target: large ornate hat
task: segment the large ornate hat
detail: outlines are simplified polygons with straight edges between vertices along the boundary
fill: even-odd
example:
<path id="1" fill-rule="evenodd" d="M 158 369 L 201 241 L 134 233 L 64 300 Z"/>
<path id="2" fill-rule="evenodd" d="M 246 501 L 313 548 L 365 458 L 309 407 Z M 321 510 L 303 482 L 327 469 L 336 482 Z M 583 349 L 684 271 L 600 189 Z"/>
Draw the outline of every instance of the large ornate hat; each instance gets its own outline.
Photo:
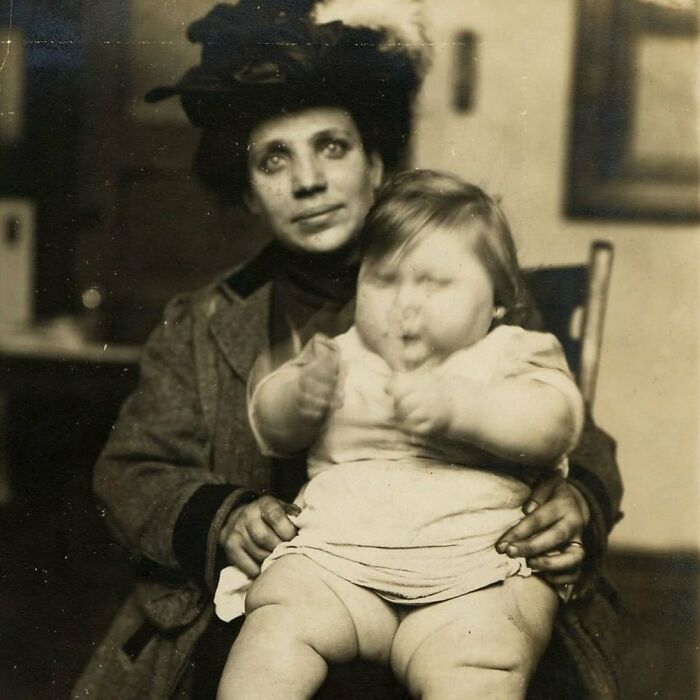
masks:
<path id="1" fill-rule="evenodd" d="M 223 122 L 254 120 L 269 114 L 321 104 L 339 104 L 383 118 L 388 128 L 407 128 L 406 115 L 429 59 L 429 49 L 419 17 L 419 0 L 267 0 L 241 0 L 236 4 L 220 4 L 188 28 L 188 39 L 202 45 L 201 63 L 187 72 L 176 85 L 154 88 L 145 97 L 150 103 L 178 94 L 191 123 L 200 127 L 214 126 Z"/>

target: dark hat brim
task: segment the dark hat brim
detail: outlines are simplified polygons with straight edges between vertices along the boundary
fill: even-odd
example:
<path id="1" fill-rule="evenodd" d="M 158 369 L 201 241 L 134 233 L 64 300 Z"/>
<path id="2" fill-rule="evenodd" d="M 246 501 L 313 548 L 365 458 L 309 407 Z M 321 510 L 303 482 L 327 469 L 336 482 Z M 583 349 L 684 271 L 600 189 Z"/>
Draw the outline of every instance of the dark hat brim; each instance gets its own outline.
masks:
<path id="1" fill-rule="evenodd" d="M 169 86 L 160 86 L 152 89 L 144 95 L 145 102 L 154 103 L 178 95 L 187 95 L 203 97 L 203 98 L 210 97 L 231 95 L 240 92 L 240 87 L 236 85 L 227 86 L 223 85 L 209 86 L 181 84 Z"/>
<path id="2" fill-rule="evenodd" d="M 177 86 L 160 86 L 155 88 L 154 88 L 147 92 L 144 97 L 145 101 L 149 103 L 153 103 L 161 101 L 180 93 L 180 88 Z"/>

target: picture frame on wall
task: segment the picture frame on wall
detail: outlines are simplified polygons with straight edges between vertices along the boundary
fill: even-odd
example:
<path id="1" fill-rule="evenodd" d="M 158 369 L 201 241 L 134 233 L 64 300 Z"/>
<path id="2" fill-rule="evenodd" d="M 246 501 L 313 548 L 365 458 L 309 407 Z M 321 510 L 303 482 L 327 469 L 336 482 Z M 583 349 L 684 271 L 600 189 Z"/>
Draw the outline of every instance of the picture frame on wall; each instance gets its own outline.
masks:
<path id="1" fill-rule="evenodd" d="M 579 0 L 574 68 L 568 175 L 565 207 L 567 215 L 574 218 L 651 219 L 662 221 L 695 221 L 700 219 L 699 118 L 698 8 L 696 0 Z"/>

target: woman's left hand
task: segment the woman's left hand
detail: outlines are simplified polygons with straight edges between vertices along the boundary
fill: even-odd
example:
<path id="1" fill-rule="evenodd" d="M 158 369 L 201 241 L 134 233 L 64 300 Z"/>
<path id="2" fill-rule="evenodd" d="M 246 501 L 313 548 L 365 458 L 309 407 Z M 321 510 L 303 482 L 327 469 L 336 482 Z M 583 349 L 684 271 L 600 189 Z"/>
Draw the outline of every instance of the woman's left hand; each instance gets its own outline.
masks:
<path id="1" fill-rule="evenodd" d="M 529 566 L 543 573 L 550 582 L 558 584 L 572 583 L 577 580 L 586 553 L 581 543 L 583 532 L 590 518 L 589 506 L 580 492 L 559 474 L 553 474 L 536 485 L 523 509 L 526 515 L 520 522 L 505 533 L 496 544 L 497 550 L 511 557 L 525 557 Z"/>

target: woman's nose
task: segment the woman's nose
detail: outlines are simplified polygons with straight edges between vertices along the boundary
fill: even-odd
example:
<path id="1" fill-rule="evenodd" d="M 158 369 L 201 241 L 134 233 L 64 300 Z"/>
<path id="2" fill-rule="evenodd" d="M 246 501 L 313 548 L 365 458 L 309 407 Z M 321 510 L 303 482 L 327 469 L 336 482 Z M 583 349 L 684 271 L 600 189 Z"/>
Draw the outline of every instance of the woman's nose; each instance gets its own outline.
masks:
<path id="1" fill-rule="evenodd" d="M 298 198 L 302 198 L 308 196 L 324 191 L 327 187 L 327 181 L 325 172 L 322 161 L 313 155 L 299 157 L 295 160 L 292 173 L 292 184 L 294 196 Z"/>

